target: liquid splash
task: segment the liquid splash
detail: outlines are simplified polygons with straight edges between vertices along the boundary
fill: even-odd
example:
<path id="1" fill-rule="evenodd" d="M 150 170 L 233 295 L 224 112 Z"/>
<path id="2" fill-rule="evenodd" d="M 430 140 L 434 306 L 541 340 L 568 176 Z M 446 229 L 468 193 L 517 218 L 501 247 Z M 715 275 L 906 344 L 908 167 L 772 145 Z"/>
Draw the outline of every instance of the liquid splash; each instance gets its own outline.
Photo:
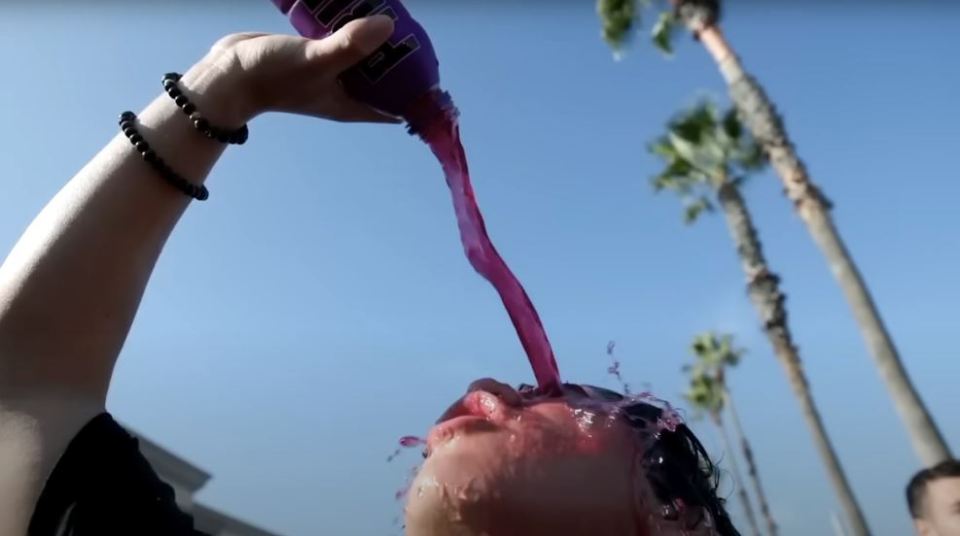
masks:
<path id="1" fill-rule="evenodd" d="M 499 254 L 488 235 L 471 183 L 466 156 L 460 137 L 458 113 L 448 94 L 435 90 L 428 93 L 411 107 L 405 115 L 411 133 L 417 135 L 426 143 L 440 162 L 450 189 L 463 247 L 471 266 L 495 287 L 507 311 L 530 363 L 540 390 L 544 392 L 559 392 L 560 377 L 554 354 L 538 314 L 522 285 Z"/>
<path id="2" fill-rule="evenodd" d="M 426 445 L 426 440 L 416 436 L 403 436 L 398 440 L 399 445 L 393 453 L 387 457 L 387 463 L 391 462 L 397 458 L 401 454 L 404 449 L 408 449 L 424 445 Z"/>
<path id="3" fill-rule="evenodd" d="M 677 409 L 673 407 L 671 403 L 663 399 L 658 398 L 648 391 L 645 391 L 638 394 L 625 397 L 623 402 L 618 403 L 622 406 L 626 406 L 635 403 L 642 402 L 660 407 L 661 413 L 655 424 L 659 432 L 667 431 L 671 432 L 675 432 L 678 426 L 683 424 L 683 419 Z"/>
<path id="4" fill-rule="evenodd" d="M 613 341 L 609 341 L 607 345 L 606 353 L 613 363 L 608 367 L 607 372 L 615 377 L 619 384 L 620 384 L 624 394 L 628 396 L 631 395 L 631 389 L 629 384 L 624 380 L 620 369 L 621 363 L 617 358 L 615 354 L 615 349 L 616 343 Z"/>
<path id="5" fill-rule="evenodd" d="M 403 500 L 407 495 L 420 469 L 420 465 L 415 465 L 417 466 L 412 467 L 408 473 L 406 480 L 403 486 L 395 492 L 395 499 L 399 501 Z"/>
<path id="6" fill-rule="evenodd" d="M 394 452 L 386 458 L 388 463 L 392 462 L 398 458 L 404 451 L 427 444 L 426 440 L 417 436 L 408 435 L 401 437 L 398 441 L 398 446 Z M 405 478 L 402 486 L 395 491 L 394 495 L 394 499 L 398 502 L 404 501 L 408 495 L 421 467 L 420 463 L 410 467 Z M 402 513 L 393 518 L 393 527 L 399 527 L 401 534 L 405 533 L 405 526 Z"/>
<path id="7" fill-rule="evenodd" d="M 406 477 L 404 485 L 396 491 L 394 497 L 396 501 L 400 502 L 406 498 L 420 469 L 420 465 L 418 464 L 410 469 Z M 406 530 L 406 526 L 403 520 L 403 514 L 401 513 L 393 518 L 393 525 L 401 530 L 401 534 L 405 534 Z"/>
<path id="8" fill-rule="evenodd" d="M 426 444 L 426 440 L 422 438 L 415 436 L 403 436 L 399 441 L 400 446 L 406 448 L 410 448 Z"/>

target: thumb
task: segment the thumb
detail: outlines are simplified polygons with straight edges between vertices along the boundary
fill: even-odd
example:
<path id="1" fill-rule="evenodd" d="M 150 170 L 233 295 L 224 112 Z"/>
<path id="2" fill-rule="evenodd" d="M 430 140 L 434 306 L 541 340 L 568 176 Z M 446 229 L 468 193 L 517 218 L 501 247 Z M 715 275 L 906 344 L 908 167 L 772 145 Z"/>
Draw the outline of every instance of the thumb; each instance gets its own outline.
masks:
<path id="1" fill-rule="evenodd" d="M 328 67 L 338 74 L 346 70 L 371 54 L 390 37 L 394 28 L 393 20 L 389 17 L 384 15 L 376 15 L 371 17 L 358 19 L 350 22 L 328 37 L 315 41 L 310 44 L 312 55 L 323 60 Z"/>

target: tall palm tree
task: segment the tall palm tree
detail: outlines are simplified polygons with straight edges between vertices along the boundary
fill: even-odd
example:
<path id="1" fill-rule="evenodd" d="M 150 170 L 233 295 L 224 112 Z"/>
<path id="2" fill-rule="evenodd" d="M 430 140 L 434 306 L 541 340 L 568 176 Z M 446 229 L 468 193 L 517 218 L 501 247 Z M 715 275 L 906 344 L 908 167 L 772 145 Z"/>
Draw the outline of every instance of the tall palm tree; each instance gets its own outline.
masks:
<path id="1" fill-rule="evenodd" d="M 813 398 L 789 324 L 785 304 L 786 297 L 780 289 L 779 278 L 768 265 L 755 227 L 740 188 L 747 175 L 761 168 L 764 163 L 762 151 L 743 128 L 734 110 L 730 110 L 721 117 L 712 104 L 703 103 L 677 117 L 669 123 L 667 133 L 653 143 L 650 149 L 665 161 L 666 167 L 653 181 L 656 189 L 676 191 L 684 202 L 687 222 L 693 222 L 706 211 L 711 211 L 717 204 L 721 208 L 746 276 L 748 294 L 761 320 L 764 331 L 785 371 L 829 476 L 856 536 L 869 535 L 868 526 L 847 479 Z"/>
<path id="2" fill-rule="evenodd" d="M 725 397 L 719 383 L 709 371 L 698 363 L 696 365 L 684 367 L 684 370 L 690 374 L 690 382 L 685 397 L 695 409 L 709 416 L 721 435 L 728 456 L 724 459 L 729 461 L 731 474 L 743 507 L 745 517 L 754 536 L 762 534 L 759 529 L 751 500 L 742 481 L 741 472 L 735 455 L 734 450 L 722 418 L 722 410 L 724 406 Z"/>
<path id="3" fill-rule="evenodd" d="M 720 0 L 669 0 L 674 10 L 662 13 L 654 31 L 654 41 L 661 49 L 670 50 L 670 37 L 677 23 L 684 25 L 701 43 L 717 64 L 740 116 L 765 153 L 782 182 L 786 193 L 825 258 L 849 305 L 863 337 L 911 440 L 915 452 L 923 463 L 930 466 L 952 457 L 950 449 L 913 384 L 901 360 L 899 353 L 862 276 L 831 218 L 831 203 L 812 179 L 799 156 L 773 103 L 759 82 L 747 72 L 719 27 Z M 618 49 L 628 39 L 641 7 L 651 5 L 650 0 L 601 0 L 599 12 L 605 22 L 614 11 L 604 8 L 605 3 L 614 2 L 620 15 L 617 26 L 608 26 L 604 38 Z M 625 20 L 626 14 L 632 14 L 635 19 Z"/>
<path id="4" fill-rule="evenodd" d="M 706 374 L 713 380 L 713 384 L 717 390 L 721 406 L 718 410 L 727 409 L 734 425 L 734 432 L 739 442 L 742 454 L 747 465 L 747 472 L 753 486 L 769 536 L 777 536 L 778 528 L 772 514 L 760 479 L 759 473 L 752 449 L 744 431 L 728 385 L 726 381 L 727 368 L 738 366 L 744 351 L 734 346 L 732 335 L 726 334 L 720 336 L 709 332 L 695 336 L 691 349 L 697 359 L 696 364 L 688 369 L 695 372 Z"/>

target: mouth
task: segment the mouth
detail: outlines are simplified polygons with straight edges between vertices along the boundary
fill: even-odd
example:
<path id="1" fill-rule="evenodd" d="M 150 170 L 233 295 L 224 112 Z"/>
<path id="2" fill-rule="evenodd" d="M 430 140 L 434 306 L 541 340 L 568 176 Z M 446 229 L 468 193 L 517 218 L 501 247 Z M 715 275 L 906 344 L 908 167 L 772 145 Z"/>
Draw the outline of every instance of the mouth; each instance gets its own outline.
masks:
<path id="1" fill-rule="evenodd" d="M 505 421 L 508 417 L 509 409 L 499 397 L 484 391 L 474 391 L 467 394 L 444 413 L 429 433 L 427 439 L 427 455 L 438 446 L 460 436 L 496 430 L 499 424 Z"/>

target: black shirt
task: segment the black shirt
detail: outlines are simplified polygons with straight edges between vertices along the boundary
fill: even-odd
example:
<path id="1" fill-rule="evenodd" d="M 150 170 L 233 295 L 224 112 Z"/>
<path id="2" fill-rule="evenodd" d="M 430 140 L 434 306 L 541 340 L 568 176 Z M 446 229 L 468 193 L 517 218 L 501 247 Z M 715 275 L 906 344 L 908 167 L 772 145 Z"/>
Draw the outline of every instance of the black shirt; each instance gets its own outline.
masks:
<path id="1" fill-rule="evenodd" d="M 165 536 L 209 536 L 193 529 L 193 519 L 178 508 L 172 488 L 161 480 L 140 451 L 138 441 L 128 433 L 108 414 L 104 413 L 91 420 L 71 442 L 50 476 L 39 499 L 29 526 L 28 536 L 99 536 L 122 535 Z"/>

